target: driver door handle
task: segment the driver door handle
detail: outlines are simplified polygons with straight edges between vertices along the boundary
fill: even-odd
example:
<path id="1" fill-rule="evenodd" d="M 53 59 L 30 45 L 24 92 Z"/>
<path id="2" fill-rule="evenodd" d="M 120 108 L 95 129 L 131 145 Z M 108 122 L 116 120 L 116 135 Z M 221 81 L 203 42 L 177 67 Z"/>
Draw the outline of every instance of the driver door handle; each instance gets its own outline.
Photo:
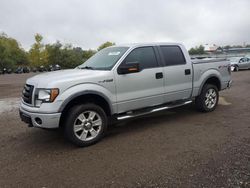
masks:
<path id="1" fill-rule="evenodd" d="M 158 79 L 162 79 L 163 77 L 163 73 L 161 72 L 159 72 L 155 74 L 155 78 Z"/>

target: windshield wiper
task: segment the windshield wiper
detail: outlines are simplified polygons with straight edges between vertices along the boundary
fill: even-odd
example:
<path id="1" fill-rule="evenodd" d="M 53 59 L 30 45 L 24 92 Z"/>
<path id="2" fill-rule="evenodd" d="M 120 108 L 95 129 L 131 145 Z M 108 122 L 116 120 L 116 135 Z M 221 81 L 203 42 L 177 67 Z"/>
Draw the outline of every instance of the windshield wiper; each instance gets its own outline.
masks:
<path id="1" fill-rule="evenodd" d="M 78 67 L 81 69 L 87 69 L 94 70 L 94 68 L 90 66 L 85 66 L 83 67 Z"/>

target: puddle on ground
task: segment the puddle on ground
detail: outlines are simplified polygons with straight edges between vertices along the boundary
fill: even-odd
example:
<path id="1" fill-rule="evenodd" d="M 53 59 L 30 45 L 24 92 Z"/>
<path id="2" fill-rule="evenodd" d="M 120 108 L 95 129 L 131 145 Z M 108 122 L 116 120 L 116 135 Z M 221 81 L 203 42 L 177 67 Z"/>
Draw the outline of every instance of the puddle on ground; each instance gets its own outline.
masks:
<path id="1" fill-rule="evenodd" d="M 231 103 L 227 102 L 225 98 L 223 97 L 219 97 L 219 102 L 218 103 L 219 105 L 223 105 L 228 106 L 226 105 L 231 105 Z"/>
<path id="2" fill-rule="evenodd" d="M 0 114 L 4 112 L 7 112 L 19 107 L 20 103 L 20 98 L 8 98 L 4 99 L 0 99 Z"/>

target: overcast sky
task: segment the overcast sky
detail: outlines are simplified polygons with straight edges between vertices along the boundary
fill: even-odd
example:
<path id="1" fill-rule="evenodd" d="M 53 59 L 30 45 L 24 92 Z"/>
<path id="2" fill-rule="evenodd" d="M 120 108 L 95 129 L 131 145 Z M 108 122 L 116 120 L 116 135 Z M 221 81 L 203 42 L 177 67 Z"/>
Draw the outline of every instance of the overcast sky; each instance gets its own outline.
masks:
<path id="1" fill-rule="evenodd" d="M 25 49 L 29 49 L 30 45 L 34 42 L 34 34 L 39 33 L 43 35 L 44 39 L 44 43 L 52 43 L 58 40 L 64 43 L 70 43 L 74 46 L 79 46 L 85 49 L 96 48 L 102 43 L 106 41 L 111 41 L 118 44 L 123 43 L 148 42 L 181 42 L 189 48 L 196 45 L 209 43 L 221 45 L 250 43 L 250 0 L 146 0 L 62 0 L 0 0 L 0 32 L 4 32 L 11 37 L 16 38 L 22 45 Z"/>

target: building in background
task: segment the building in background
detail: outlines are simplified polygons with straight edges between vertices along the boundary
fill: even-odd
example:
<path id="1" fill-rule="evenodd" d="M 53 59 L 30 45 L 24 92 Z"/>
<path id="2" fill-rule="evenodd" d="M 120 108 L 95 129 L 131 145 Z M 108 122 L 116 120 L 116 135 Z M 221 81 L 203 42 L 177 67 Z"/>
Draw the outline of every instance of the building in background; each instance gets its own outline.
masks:
<path id="1" fill-rule="evenodd" d="M 222 53 L 223 52 L 223 48 L 214 44 L 213 45 L 205 44 L 204 47 L 204 51 L 207 53 Z"/>

